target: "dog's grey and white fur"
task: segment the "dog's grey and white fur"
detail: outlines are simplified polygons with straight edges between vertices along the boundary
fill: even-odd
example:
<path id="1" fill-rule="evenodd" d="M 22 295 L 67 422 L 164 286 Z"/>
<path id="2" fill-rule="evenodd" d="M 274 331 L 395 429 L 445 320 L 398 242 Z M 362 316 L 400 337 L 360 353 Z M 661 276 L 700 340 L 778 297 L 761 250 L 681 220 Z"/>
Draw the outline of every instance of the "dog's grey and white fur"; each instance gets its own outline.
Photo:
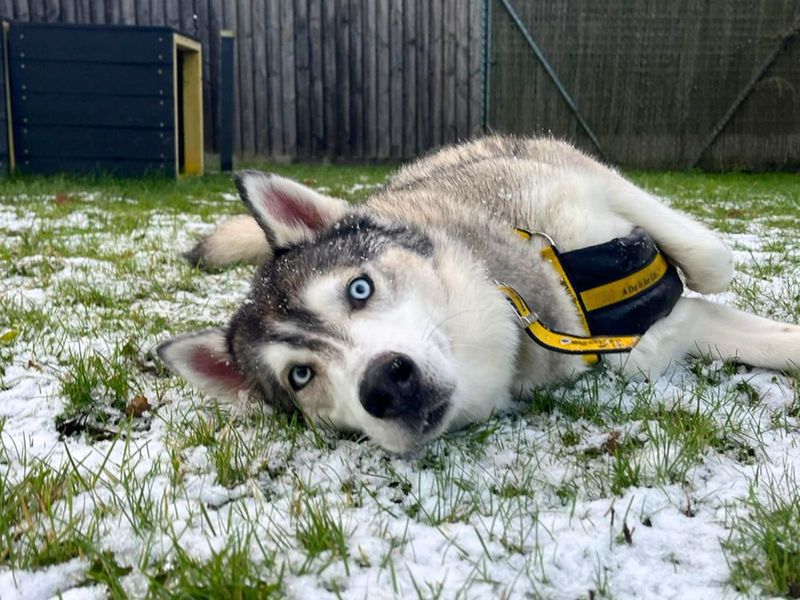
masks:
<path id="1" fill-rule="evenodd" d="M 185 335 L 162 344 L 157 351 L 164 361 L 191 383 L 217 396 L 247 392 L 281 409 L 300 409 L 307 418 L 341 429 L 363 432 L 387 450 L 410 451 L 442 433 L 507 409 L 530 389 L 576 376 L 587 368 L 581 359 L 545 350 L 529 341 L 495 282 L 504 281 L 518 290 L 547 325 L 562 331 L 581 333 L 578 314 L 553 269 L 540 256 L 541 240 L 523 241 L 513 231 L 514 226 L 547 233 L 563 251 L 600 244 L 642 226 L 682 272 L 688 287 L 700 293 L 721 292 L 728 287 L 735 269 L 731 252 L 717 235 L 563 142 L 550 139 L 527 139 L 493 136 L 446 149 L 405 166 L 362 206 L 352 206 L 275 175 L 244 171 L 237 176 L 237 186 L 252 215 L 237 217 L 223 224 L 188 255 L 190 259 L 215 268 L 241 259 L 262 262 L 249 295 L 226 328 Z M 608 360 L 632 376 L 657 377 L 671 362 L 689 352 L 775 369 L 794 369 L 800 362 L 800 327 L 772 321 L 700 299 L 683 297 L 669 315 L 650 328 L 631 354 L 612 355 Z"/>

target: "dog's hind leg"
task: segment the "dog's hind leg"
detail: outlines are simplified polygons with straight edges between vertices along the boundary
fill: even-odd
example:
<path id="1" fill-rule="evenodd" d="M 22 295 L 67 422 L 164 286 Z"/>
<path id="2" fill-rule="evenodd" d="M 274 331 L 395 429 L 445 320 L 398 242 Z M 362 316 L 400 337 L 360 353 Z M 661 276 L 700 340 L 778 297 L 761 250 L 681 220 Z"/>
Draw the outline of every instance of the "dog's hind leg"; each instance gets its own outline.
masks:
<path id="1" fill-rule="evenodd" d="M 658 377 L 670 363 L 686 354 L 698 354 L 721 360 L 733 360 L 753 366 L 779 370 L 800 371 L 800 326 L 778 322 L 744 312 L 734 308 L 713 303 L 700 298 L 684 298 L 680 299 L 670 315 L 654 324 L 641 339 L 639 343 L 629 355 L 613 355 L 612 363 L 619 360 L 624 372 L 631 376 Z"/>
<path id="2" fill-rule="evenodd" d="M 733 253 L 718 235 L 688 216 L 666 206 L 655 197 L 621 178 L 616 178 L 615 184 L 607 187 L 607 203 L 614 212 L 633 223 L 642 227 L 649 233 L 660 247 L 683 271 L 689 288 L 702 293 L 715 293 L 724 291 L 729 287 L 734 271 Z"/>
<path id="3" fill-rule="evenodd" d="M 266 259 L 270 254 L 270 248 L 263 230 L 251 215 L 239 215 L 220 223 L 214 232 L 197 243 L 194 248 L 183 255 L 192 265 L 205 269 L 216 269 L 239 262 L 260 262 Z"/>

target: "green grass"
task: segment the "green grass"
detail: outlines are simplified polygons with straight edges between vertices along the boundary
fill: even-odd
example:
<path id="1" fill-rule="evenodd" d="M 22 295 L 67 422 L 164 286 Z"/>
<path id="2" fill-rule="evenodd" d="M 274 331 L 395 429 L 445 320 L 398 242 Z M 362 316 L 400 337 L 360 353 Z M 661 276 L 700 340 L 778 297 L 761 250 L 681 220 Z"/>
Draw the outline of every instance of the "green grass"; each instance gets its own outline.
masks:
<path id="1" fill-rule="evenodd" d="M 63 562 L 84 554 L 85 549 L 92 539 L 92 531 L 81 531 L 80 517 L 71 513 L 70 507 L 75 496 L 85 491 L 84 483 L 68 468 L 54 468 L 43 461 L 23 458 L 24 467 L 22 477 L 14 479 L 8 471 L 0 475 L 0 495 L 3 499 L 0 510 L 0 565 L 10 565 L 20 568 L 40 568 Z"/>
<path id="2" fill-rule="evenodd" d="M 716 465 L 751 475 L 782 468 L 775 440 L 792 439 L 800 429 L 800 381 L 776 374 L 773 381 L 736 365 L 696 359 L 678 368 L 683 382 L 633 382 L 601 369 L 568 385 L 534 391 L 516 415 L 498 417 L 449 435 L 412 457 L 391 457 L 357 437 L 340 436 L 262 407 L 224 407 L 195 392 L 155 361 L 151 349 L 168 335 L 224 323 L 247 290 L 251 270 L 247 265 L 208 275 L 186 265 L 177 254 L 211 224 L 244 208 L 221 195 L 235 193 L 228 175 L 214 174 L 182 181 L 60 177 L 11 179 L 0 189 L 0 212 L 34 220 L 30 227 L 0 229 L 0 277 L 10 284 L 0 290 L 0 392 L 12 392 L 31 375 L 42 381 L 29 400 L 56 450 L 43 456 L 38 442 L 19 430 L 15 413 L 0 419 L 0 568 L 38 571 L 78 558 L 84 566 L 78 586 L 101 586 L 110 597 L 267 598 L 291 594 L 298 582 L 334 596 L 348 596 L 350 579 L 374 582 L 398 596 L 441 597 L 525 593 L 535 597 L 561 597 L 555 585 L 563 537 L 592 534 L 610 548 L 604 556 L 588 545 L 571 578 L 584 583 L 571 597 L 616 597 L 621 552 L 637 552 L 644 528 L 658 528 L 660 513 L 676 510 L 688 520 L 705 518 L 706 527 L 728 506 L 737 516 L 718 523 L 731 570 L 730 585 L 747 593 L 792 594 L 798 505 L 785 486 L 755 487 L 747 497 L 722 500 L 705 479 Z M 759 242 L 751 260 L 740 266 L 732 292 L 739 307 L 800 321 L 800 186 L 795 175 L 635 173 L 633 179 L 722 231 L 753 233 Z M 350 165 L 260 165 L 356 202 L 391 169 Z M 407 566 L 426 559 L 417 553 L 433 538 L 442 564 L 430 565 L 433 575 L 421 575 Z M 145 399 L 151 410 L 137 416 L 130 411 L 137 396 Z M 683 556 L 664 550 L 664 562 L 685 569 Z M 606 511 L 619 502 L 616 522 Z"/>
<path id="3" fill-rule="evenodd" d="M 91 436 L 100 439 L 116 436 L 124 427 L 122 423 L 131 404 L 137 396 L 141 396 L 143 390 L 134 375 L 135 368 L 131 358 L 137 352 L 128 342 L 109 356 L 97 354 L 74 354 L 67 357 L 61 381 L 61 392 L 65 399 L 65 407 L 63 413 L 56 419 L 56 428 L 62 435 L 69 436 L 86 432 Z"/>
<path id="4" fill-rule="evenodd" d="M 762 219 L 771 227 L 797 231 L 800 215 L 800 181 L 796 174 L 790 173 L 747 174 L 743 173 L 709 174 L 698 172 L 636 172 L 629 174 L 634 182 L 657 194 L 670 198 L 672 206 L 698 216 L 719 230 L 727 232 L 744 232 L 749 222 Z"/>
<path id="5" fill-rule="evenodd" d="M 177 180 L 162 178 L 120 179 L 105 176 L 91 177 L 79 177 L 66 175 L 45 177 L 22 176 L 4 180 L 0 198 L 13 199 L 15 204 L 33 210 L 35 214 L 56 220 L 71 214 L 77 207 L 103 209 L 106 225 L 124 231 L 134 229 L 142 224 L 140 218 L 141 212 L 153 210 L 180 213 L 190 212 L 201 217 L 216 216 L 228 203 L 220 200 L 221 193 L 235 193 L 230 174 L 217 173 Z M 390 165 L 362 165 L 300 164 L 280 165 L 255 162 L 242 165 L 242 168 L 253 168 L 286 176 L 313 187 L 324 187 L 328 194 L 349 199 L 361 199 L 368 193 L 368 189 L 351 190 L 356 184 L 369 185 L 382 182 L 395 168 Z"/>
<path id="6" fill-rule="evenodd" d="M 748 494 L 744 515 L 734 517 L 731 527 L 731 536 L 722 544 L 732 569 L 731 582 L 740 591 L 752 593 L 760 589 L 767 594 L 795 598 L 800 597 L 800 495 L 795 473 L 786 473 L 782 480 L 753 483 Z"/>
<path id="7" fill-rule="evenodd" d="M 164 570 L 150 578 L 148 591 L 151 598 L 206 598 L 210 600 L 217 598 L 228 598 L 240 600 L 258 600 L 283 597 L 284 593 L 281 571 L 275 572 L 275 557 L 258 544 L 258 540 L 240 540 L 233 536 L 224 548 L 213 553 L 209 561 L 199 561 L 176 545 L 176 551 L 169 565 L 165 565 Z M 260 559 L 254 559 L 249 547 L 251 543 L 259 547 Z"/>
<path id="8" fill-rule="evenodd" d="M 309 567 L 316 557 L 326 554 L 328 563 L 338 560 L 343 561 L 345 569 L 349 574 L 347 542 L 347 535 L 341 522 L 341 517 L 332 513 L 324 500 L 307 497 L 297 505 L 296 528 L 296 533 L 298 541 L 307 552 Z M 307 567 L 300 570 L 305 571 Z"/>

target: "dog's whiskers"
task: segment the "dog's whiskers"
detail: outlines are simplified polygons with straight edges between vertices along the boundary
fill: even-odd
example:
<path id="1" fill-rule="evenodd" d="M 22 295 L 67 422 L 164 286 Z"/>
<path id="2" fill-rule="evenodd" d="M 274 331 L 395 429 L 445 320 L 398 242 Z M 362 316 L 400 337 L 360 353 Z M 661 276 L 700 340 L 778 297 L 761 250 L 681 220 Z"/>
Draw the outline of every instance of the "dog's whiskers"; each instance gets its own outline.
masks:
<path id="1" fill-rule="evenodd" d="M 450 349 L 463 348 L 478 349 L 482 349 L 483 345 L 476 343 L 461 342 L 459 343 L 452 343 L 449 345 Z"/>
<path id="2" fill-rule="evenodd" d="M 483 314 L 487 312 L 483 309 L 479 309 L 466 309 L 452 313 L 440 320 L 427 336 L 423 334 L 421 338 L 424 342 L 428 342 L 431 338 L 441 326 L 450 320 L 471 312 L 475 312 Z"/>

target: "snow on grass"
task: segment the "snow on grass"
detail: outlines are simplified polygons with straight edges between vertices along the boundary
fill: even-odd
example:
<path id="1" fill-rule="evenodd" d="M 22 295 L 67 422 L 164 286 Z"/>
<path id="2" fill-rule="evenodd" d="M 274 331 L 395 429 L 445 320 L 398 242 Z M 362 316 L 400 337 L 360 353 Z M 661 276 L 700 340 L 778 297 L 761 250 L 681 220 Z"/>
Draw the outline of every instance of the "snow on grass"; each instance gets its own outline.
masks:
<path id="1" fill-rule="evenodd" d="M 230 189 L 201 195 L 197 213 L 126 202 L 122 213 L 115 198 L 136 196 L 124 188 L 111 193 L 74 191 L 54 209 L 59 196 L 21 192 L 0 200 L 0 252 L 4 285 L 0 292 L 0 598 L 194 596 L 389 597 L 729 597 L 742 592 L 790 595 L 796 590 L 796 532 L 789 525 L 797 510 L 796 472 L 800 469 L 800 397 L 797 380 L 782 374 L 696 359 L 676 365 L 652 383 L 630 382 L 602 369 L 564 387 L 537 391 L 516 415 L 504 415 L 447 436 L 414 457 L 392 456 L 363 440 L 340 437 L 245 402 L 220 406 L 165 372 L 151 354 L 153 346 L 174 333 L 223 324 L 249 286 L 249 267 L 204 275 L 184 265 L 178 254 L 228 210 Z M 726 236 L 741 263 L 735 288 L 717 299 L 797 322 L 800 313 L 800 238 L 794 228 L 776 229 L 768 205 L 759 219 L 740 219 Z M 339 188 L 357 193 L 372 183 L 335 181 Z M 720 195 L 727 215 L 734 204 L 728 192 Z M 714 207 L 703 206 L 704 215 L 715 224 Z M 786 212 L 781 199 L 773 212 Z"/>

